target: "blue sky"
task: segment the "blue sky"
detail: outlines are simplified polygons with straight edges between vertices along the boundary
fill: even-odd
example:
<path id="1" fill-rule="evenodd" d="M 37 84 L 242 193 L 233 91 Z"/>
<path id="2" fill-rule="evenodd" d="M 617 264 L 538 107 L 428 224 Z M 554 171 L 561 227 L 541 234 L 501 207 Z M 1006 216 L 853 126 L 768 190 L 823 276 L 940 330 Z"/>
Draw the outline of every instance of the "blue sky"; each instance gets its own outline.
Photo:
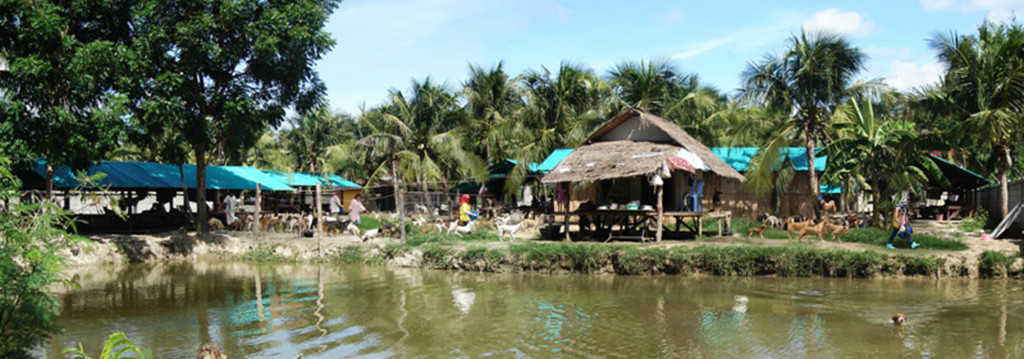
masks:
<path id="1" fill-rule="evenodd" d="M 943 70 L 925 41 L 936 32 L 972 33 L 985 18 L 1004 22 L 1016 13 L 1024 13 L 1024 0 L 814 1 L 582 1 L 534 0 L 498 1 L 468 0 L 345 0 L 332 16 L 328 26 L 338 45 L 318 63 L 318 71 L 328 87 L 328 99 L 332 108 L 357 115 L 362 104 L 368 108 L 385 101 L 388 89 L 408 90 L 412 79 L 432 78 L 458 90 L 466 78 L 470 62 L 488 68 L 503 60 L 507 71 L 515 76 L 527 69 L 556 68 L 562 60 L 587 65 L 603 77 L 611 67 L 626 60 L 670 59 L 683 71 L 697 73 L 703 81 L 731 94 L 740 85 L 740 74 L 749 61 L 756 61 L 766 54 L 781 52 L 788 37 L 802 28 L 828 30 L 842 33 L 870 56 L 864 78 L 884 77 L 891 86 L 904 90 L 935 81 Z"/>

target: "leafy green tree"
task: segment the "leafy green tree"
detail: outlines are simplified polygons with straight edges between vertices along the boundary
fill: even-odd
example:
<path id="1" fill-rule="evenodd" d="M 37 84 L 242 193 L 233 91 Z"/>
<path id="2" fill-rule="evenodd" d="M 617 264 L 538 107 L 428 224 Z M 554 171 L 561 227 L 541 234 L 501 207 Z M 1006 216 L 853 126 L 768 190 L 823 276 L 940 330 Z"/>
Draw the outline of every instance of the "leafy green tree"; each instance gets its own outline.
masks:
<path id="1" fill-rule="evenodd" d="M 698 87 L 697 75 L 680 72 L 673 64 L 664 60 L 642 61 L 636 62 L 623 62 L 609 71 L 608 77 L 614 93 L 624 107 L 635 107 L 660 116 L 664 116 L 666 111 L 690 93 L 696 91 Z"/>
<path id="2" fill-rule="evenodd" d="M 785 133 L 802 139 L 807 152 L 812 154 L 817 143 L 823 140 L 829 117 L 848 97 L 856 74 L 863 69 L 866 56 L 862 51 L 852 45 L 842 36 L 826 33 L 809 34 L 803 30 L 799 35 L 792 36 L 789 41 L 789 47 L 782 56 L 768 55 L 760 62 L 750 64 L 742 75 L 744 83 L 741 93 L 743 101 L 764 105 L 770 109 L 790 116 L 790 129 Z M 810 192 L 815 202 L 820 190 L 814 165 L 814 155 L 808 155 Z"/>
<path id="3" fill-rule="evenodd" d="M 331 111 L 324 105 L 304 115 L 296 118 L 292 121 L 292 128 L 283 132 L 288 155 L 292 158 L 296 170 L 314 173 L 322 173 L 323 165 L 327 158 L 328 148 L 339 144 L 349 139 L 350 134 L 343 131 L 343 121 L 354 121 L 346 114 L 338 114 Z"/>
<path id="4" fill-rule="evenodd" d="M 930 39 L 930 45 L 938 54 L 938 58 L 947 68 L 941 84 L 940 108 L 955 113 L 960 121 L 955 127 L 957 133 L 976 143 L 987 146 L 996 165 L 1000 184 L 1000 216 L 1005 217 L 1008 212 L 1008 172 L 1013 166 L 1013 146 L 1019 142 L 1019 132 L 1024 104 L 1024 28 L 1019 24 L 998 24 L 987 22 L 978 27 L 978 35 L 937 34 Z"/>
<path id="5" fill-rule="evenodd" d="M 295 168 L 292 158 L 285 147 L 285 140 L 281 139 L 280 133 L 267 129 L 252 148 L 249 149 L 244 164 L 259 168 L 270 169 L 287 172 Z"/>
<path id="6" fill-rule="evenodd" d="M 7 132 L 20 149 L 17 155 L 41 157 L 47 161 L 47 195 L 53 197 L 53 169 L 60 165 L 69 165 L 75 168 L 86 168 L 90 162 L 118 146 L 123 128 L 121 119 L 125 114 L 124 99 L 109 91 L 123 67 L 118 66 L 117 58 L 125 53 L 123 44 L 118 39 L 119 31 L 128 31 L 117 26 L 117 3 L 98 3 L 90 1 L 3 1 L 0 5 L 0 51 L 7 68 L 0 71 L 0 86 L 3 90 L 3 115 L 0 119 L 0 130 Z"/>
<path id="7" fill-rule="evenodd" d="M 53 324 L 60 310 L 59 300 L 49 291 L 51 285 L 59 283 L 70 284 L 60 274 L 64 260 L 60 252 L 73 246 L 80 238 L 68 233 L 70 218 L 57 206 L 51 202 L 25 203 L 18 201 L 20 184 L 10 171 L 10 160 L 0 157 L 0 203 L 10 203 L 11 208 L 0 208 L 0 290 L 0 358 L 28 358 L 32 349 L 60 330 Z"/>
<path id="8" fill-rule="evenodd" d="M 942 175 L 917 143 L 918 133 L 913 122 L 885 117 L 877 114 L 871 101 L 863 101 L 864 107 L 857 99 L 852 99 L 847 106 L 840 108 L 835 124 L 837 136 L 825 150 L 829 157 L 829 166 L 824 177 L 835 180 L 848 179 L 845 184 L 867 189 L 871 191 L 874 206 L 873 217 L 875 225 L 880 224 L 879 215 L 885 199 L 906 189 L 918 193 L 928 181 L 930 175 Z"/>
<path id="9" fill-rule="evenodd" d="M 179 129 L 192 150 L 196 159 L 200 233 L 207 233 L 206 186 L 205 176 L 210 154 L 220 149 L 231 149 L 240 155 L 253 144 L 267 127 L 279 124 L 284 118 L 286 109 L 293 106 L 302 113 L 311 109 L 320 101 L 325 89 L 314 68 L 315 62 L 335 44 L 324 28 L 328 18 L 338 4 L 337 0 L 305 0 L 285 2 L 242 1 L 234 2 L 207 1 L 175 2 L 146 0 L 133 4 L 130 22 L 131 50 L 127 56 L 133 77 L 122 82 L 120 89 L 131 96 L 134 115 L 157 126 Z"/>
<path id="10" fill-rule="evenodd" d="M 516 83 L 503 69 L 503 65 L 500 61 L 496 66 L 488 70 L 470 64 L 470 74 L 463 91 L 466 101 L 465 106 L 469 116 L 469 122 L 467 126 L 467 133 L 474 134 L 467 139 L 475 150 L 477 155 L 485 159 L 489 165 L 510 157 L 512 152 L 513 148 L 507 144 L 513 130 L 519 112 L 524 104 L 521 92 Z"/>

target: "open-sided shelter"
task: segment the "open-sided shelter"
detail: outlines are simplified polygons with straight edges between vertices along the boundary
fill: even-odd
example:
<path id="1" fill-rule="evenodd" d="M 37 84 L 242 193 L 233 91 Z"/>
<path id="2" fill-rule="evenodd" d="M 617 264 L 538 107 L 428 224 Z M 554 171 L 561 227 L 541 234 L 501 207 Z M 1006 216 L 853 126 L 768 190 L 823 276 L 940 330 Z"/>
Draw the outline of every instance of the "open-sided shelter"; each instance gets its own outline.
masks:
<path id="1" fill-rule="evenodd" d="M 745 181 L 744 176 L 717 157 L 709 149 L 673 123 L 639 109 L 626 109 L 592 133 L 581 146 L 573 150 L 541 179 L 544 184 L 567 184 L 573 201 L 568 210 L 579 210 L 583 203 L 590 202 L 598 208 L 593 215 L 604 217 L 616 212 L 626 216 L 645 216 L 645 221 L 651 219 L 660 224 L 665 216 L 676 217 L 678 224 L 683 217 L 696 218 L 699 223 L 704 216 L 713 215 L 702 210 L 703 206 L 688 204 L 684 197 L 690 194 L 695 195 L 701 205 L 707 201 L 703 197 L 702 184 L 717 179 L 739 183 Z M 632 202 L 638 204 L 635 211 L 616 211 Z M 632 226 L 633 230 L 645 231 L 645 226 Z M 658 225 L 657 234 L 660 239 L 662 226 Z M 579 212 L 589 210 L 588 206 Z"/>

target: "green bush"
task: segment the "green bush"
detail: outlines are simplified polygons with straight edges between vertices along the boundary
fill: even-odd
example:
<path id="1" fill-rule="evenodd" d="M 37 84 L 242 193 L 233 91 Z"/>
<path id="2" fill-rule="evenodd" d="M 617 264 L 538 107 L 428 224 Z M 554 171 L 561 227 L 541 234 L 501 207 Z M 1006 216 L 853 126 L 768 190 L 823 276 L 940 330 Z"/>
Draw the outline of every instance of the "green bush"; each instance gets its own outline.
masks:
<path id="1" fill-rule="evenodd" d="M 883 229 L 871 227 L 855 228 L 840 236 L 841 242 L 849 242 L 870 244 L 884 247 L 891 233 L 891 229 Z M 914 233 L 912 236 L 915 241 L 921 245 L 918 249 L 955 250 L 965 250 L 969 248 L 966 244 L 958 240 L 939 238 L 931 236 Z M 894 246 L 901 248 L 909 248 L 909 241 L 898 236 L 893 241 Z"/>
<path id="2" fill-rule="evenodd" d="M 973 232 L 984 229 L 985 225 L 987 224 L 988 218 L 987 212 L 983 209 L 978 209 L 975 216 L 966 218 L 961 221 L 959 225 L 960 229 L 966 232 Z"/>
<path id="3" fill-rule="evenodd" d="M 342 249 L 335 258 L 335 261 L 340 263 L 347 264 L 359 264 L 364 263 L 364 252 L 362 248 L 358 246 L 347 246 Z"/>
<path id="4" fill-rule="evenodd" d="M 979 272 L 984 277 L 1005 277 L 1008 273 L 1012 264 L 1015 260 L 1015 257 L 996 251 L 984 251 L 979 258 Z"/>
<path id="5" fill-rule="evenodd" d="M 97 359 L 119 359 L 124 358 L 143 359 L 152 358 L 153 356 L 150 350 L 140 348 L 122 332 L 115 332 L 110 335 L 104 344 L 103 350 Z M 80 343 L 77 348 L 71 347 L 64 349 L 63 353 L 68 354 L 74 359 L 92 359 L 85 352 L 83 347 Z M 131 352 L 131 356 L 127 355 Z"/>
<path id="6" fill-rule="evenodd" d="M 50 290 L 53 284 L 72 284 L 60 275 L 65 262 L 59 253 L 74 246 L 83 239 L 68 232 L 73 232 L 70 218 L 60 207 L 49 202 L 37 203 L 25 203 L 20 201 L 18 189 L 21 184 L 10 171 L 10 161 L 0 156 L 0 204 L 10 200 L 10 208 L 0 208 L 0 357 L 7 358 L 30 357 L 29 351 L 45 341 L 60 330 L 53 324 L 60 311 L 60 303 Z"/>

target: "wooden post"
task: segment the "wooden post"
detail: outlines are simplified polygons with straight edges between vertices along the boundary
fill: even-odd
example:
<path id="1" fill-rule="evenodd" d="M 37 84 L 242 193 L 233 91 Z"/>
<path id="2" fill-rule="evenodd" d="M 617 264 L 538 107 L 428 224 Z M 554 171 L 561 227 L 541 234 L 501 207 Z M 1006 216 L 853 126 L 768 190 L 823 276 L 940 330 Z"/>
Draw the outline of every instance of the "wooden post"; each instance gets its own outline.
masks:
<path id="1" fill-rule="evenodd" d="M 314 201 L 316 208 L 315 206 L 316 225 L 314 231 L 317 241 L 318 257 L 321 252 L 320 240 L 321 234 L 320 234 L 323 224 L 321 216 L 321 187 L 318 182 L 315 187 L 315 197 Z"/>
<path id="2" fill-rule="evenodd" d="M 570 185 L 568 183 L 565 185 L 566 197 L 567 201 L 563 205 L 563 220 L 565 235 L 565 242 L 571 242 L 570 230 L 569 223 L 569 212 L 571 200 L 571 195 L 569 194 L 571 189 Z"/>
<path id="3" fill-rule="evenodd" d="M 663 223 L 664 209 L 663 202 L 664 186 L 657 186 L 657 209 L 658 213 L 657 224 L 656 241 L 659 242 L 662 240 L 663 232 Z"/>
<path id="4" fill-rule="evenodd" d="M 260 218 L 262 207 L 262 195 L 261 184 L 257 182 L 255 199 L 254 220 L 254 227 L 253 225 L 254 230 L 259 229 Z"/>
<path id="5" fill-rule="evenodd" d="M 697 216 L 697 239 L 703 239 L 703 217 L 698 211 Z"/>

